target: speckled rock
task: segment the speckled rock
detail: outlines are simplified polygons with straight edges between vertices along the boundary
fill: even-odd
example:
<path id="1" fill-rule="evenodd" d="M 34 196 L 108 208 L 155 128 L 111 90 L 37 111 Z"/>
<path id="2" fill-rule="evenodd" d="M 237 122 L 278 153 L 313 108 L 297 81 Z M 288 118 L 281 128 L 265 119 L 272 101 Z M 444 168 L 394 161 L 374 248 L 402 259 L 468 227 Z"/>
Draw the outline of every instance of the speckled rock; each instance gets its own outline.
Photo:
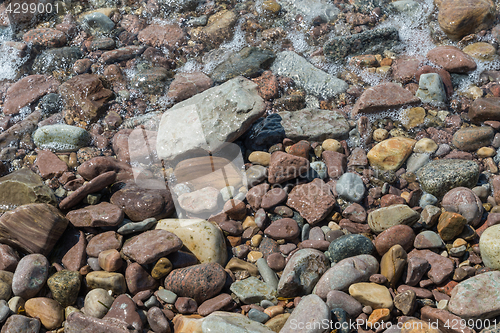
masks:
<path id="1" fill-rule="evenodd" d="M 302 217 L 304 217 L 309 224 L 313 225 L 326 218 L 333 208 L 335 204 L 335 200 L 328 186 L 320 179 L 314 179 L 313 181 L 307 184 L 295 186 L 289 194 L 288 196 L 287 205 L 288 206 L 298 211 Z"/>
<path id="2" fill-rule="evenodd" d="M 331 290 L 347 291 L 351 284 L 361 282 L 368 281 L 370 276 L 378 272 L 379 266 L 377 259 L 370 255 L 360 255 L 354 257 L 348 258 L 341 261 L 326 271 L 316 285 L 313 293 L 319 296 L 323 299 L 325 299 Z"/>
<path id="3" fill-rule="evenodd" d="M 271 155 L 270 165 L 268 169 L 268 179 L 270 184 L 281 183 L 293 179 L 306 172 L 309 170 L 309 162 L 307 159 L 289 154 L 279 151 L 275 151 Z"/>
<path id="4" fill-rule="evenodd" d="M 85 130 L 79 127 L 60 124 L 49 125 L 39 128 L 33 135 L 33 140 L 36 146 L 41 149 L 47 149 L 56 152 L 67 152 L 76 151 L 79 149 L 88 145 L 90 141 L 90 134 Z"/>
<path id="5" fill-rule="evenodd" d="M 52 297 L 61 304 L 62 307 L 66 307 L 72 305 L 76 302 L 77 297 L 80 290 L 81 276 L 78 272 L 72 271 L 63 270 L 58 272 L 53 275 L 48 279 L 47 284 L 49 288 L 52 293 Z"/>
<path id="6" fill-rule="evenodd" d="M 495 269 L 500 269 L 500 245 L 498 241 L 500 234 L 500 225 L 494 225 L 487 228 L 481 235 L 479 244 L 481 253 L 481 257 L 486 267 L 489 267 Z"/>
<path id="7" fill-rule="evenodd" d="M 368 224 L 373 232 L 379 233 L 390 228 L 394 226 L 403 224 L 407 225 L 411 225 L 418 221 L 420 214 L 406 205 L 400 204 L 384 207 L 371 212 L 368 216 Z"/>
<path id="8" fill-rule="evenodd" d="M 459 149 L 465 151 L 473 151 L 485 146 L 489 146 L 490 145 L 495 133 L 492 127 L 488 126 L 482 126 L 480 127 L 469 127 L 460 129 L 453 134 L 453 139 L 452 143 Z"/>
<path id="9" fill-rule="evenodd" d="M 289 260 L 281 276 L 278 286 L 278 296 L 283 297 L 293 297 L 310 293 L 320 278 L 328 269 L 328 260 L 322 252 L 314 249 L 303 249 L 296 252 Z"/>
<path id="10" fill-rule="evenodd" d="M 158 221 L 156 229 L 162 229 L 171 232 L 180 238 L 184 246 L 188 248 L 197 258 L 202 263 L 216 262 L 222 265 L 226 264 L 227 254 L 224 236 L 220 228 L 213 223 L 199 219 L 188 219 L 184 220 L 178 219 L 165 219 Z"/>
<path id="11" fill-rule="evenodd" d="M 152 263 L 165 256 L 178 250 L 182 247 L 182 243 L 181 239 L 171 232 L 164 230 L 159 229 L 147 231 L 130 239 L 123 247 L 122 250 L 124 254 L 141 264 L 147 264 Z"/>
<path id="12" fill-rule="evenodd" d="M 337 263 L 342 260 L 347 258 L 356 256 L 364 254 L 373 254 L 374 246 L 371 240 L 364 236 L 360 234 L 351 234 L 342 236 L 332 241 L 329 246 L 328 249 L 325 253 L 328 259 L 333 263 Z"/>
<path id="13" fill-rule="evenodd" d="M 296 141 L 302 140 L 317 141 L 323 141 L 327 139 L 341 139 L 346 138 L 349 131 L 349 126 L 346 119 L 340 112 L 335 111 L 306 108 L 308 109 L 303 109 L 298 112 L 283 111 L 278 113 L 282 118 L 281 123 L 286 133 L 286 137 Z"/>
<path id="14" fill-rule="evenodd" d="M 222 289 L 226 280 L 226 273 L 221 265 L 217 263 L 205 263 L 207 264 L 202 264 L 174 270 L 166 277 L 164 285 L 165 289 L 169 290 L 181 297 L 190 297 L 196 300 L 199 305 L 206 300 L 211 298 L 218 294 Z"/>
<path id="15" fill-rule="evenodd" d="M 315 295 L 309 295 L 302 298 L 298 306 L 294 310 L 280 331 L 281 332 L 320 333 L 324 331 L 322 326 L 317 324 L 319 323 L 330 322 L 331 313 L 329 308 L 321 298 Z M 298 327 L 297 323 L 310 323 L 310 325 L 305 325 L 300 328 Z M 316 326 L 311 324 L 316 323 Z"/>
<path id="16" fill-rule="evenodd" d="M 450 311 L 464 319 L 483 319 L 496 317 L 500 312 L 500 295 L 499 291 L 500 285 L 500 272 L 487 272 L 465 280 L 456 285 L 451 292 L 451 298 L 448 305 Z"/>
<path id="17" fill-rule="evenodd" d="M 264 282 L 255 277 L 249 277 L 249 278 L 232 283 L 230 289 L 243 303 L 248 304 L 260 303 L 262 300 L 266 300 L 276 302 L 276 290 Z"/>
<path id="18" fill-rule="evenodd" d="M 450 190 L 457 187 L 466 187 L 471 188 L 475 186 L 479 177 L 479 168 L 476 162 L 466 160 L 452 159 L 444 159 L 440 160 L 433 160 L 420 169 L 417 173 L 421 186 L 423 190 L 438 197 L 440 197 Z"/>
<path id="19" fill-rule="evenodd" d="M 12 284 L 12 291 L 15 296 L 19 296 L 26 300 L 27 300 L 35 296 L 41 289 L 45 283 L 48 277 L 49 263 L 46 257 L 40 254 L 31 254 L 24 257 L 20 260 L 13 277 Z"/>

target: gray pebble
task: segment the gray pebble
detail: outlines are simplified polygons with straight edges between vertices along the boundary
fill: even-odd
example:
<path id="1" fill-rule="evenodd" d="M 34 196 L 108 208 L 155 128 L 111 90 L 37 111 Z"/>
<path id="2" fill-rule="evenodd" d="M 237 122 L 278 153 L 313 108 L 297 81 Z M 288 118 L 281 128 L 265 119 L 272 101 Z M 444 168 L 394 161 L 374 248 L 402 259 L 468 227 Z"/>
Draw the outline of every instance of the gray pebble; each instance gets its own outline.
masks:
<path id="1" fill-rule="evenodd" d="M 263 323 L 270 319 L 270 316 L 263 312 L 256 309 L 250 309 L 250 311 L 248 313 L 248 317 L 252 320 L 262 323 Z"/>
<path id="2" fill-rule="evenodd" d="M 268 266 L 267 261 L 263 258 L 259 258 L 256 263 L 259 271 L 263 279 L 268 285 L 274 289 L 277 289 L 278 283 L 279 281 L 277 276 L 275 272 Z"/>
<path id="3" fill-rule="evenodd" d="M 157 220 L 154 218 L 149 218 L 139 222 L 129 222 L 122 225 L 117 231 L 120 235 L 125 235 L 133 233 L 145 231 L 150 229 L 156 224 Z"/>
<path id="4" fill-rule="evenodd" d="M 4 300 L 0 300 L 0 323 L 3 323 L 11 313 L 11 311 L 6 301 Z"/>
<path id="5" fill-rule="evenodd" d="M 159 301 L 157 300 L 156 296 L 152 295 L 149 299 L 144 302 L 144 306 L 148 309 L 152 308 L 153 307 L 159 307 L 160 305 Z"/>
<path id="6" fill-rule="evenodd" d="M 174 304 L 177 298 L 177 295 L 174 293 L 170 291 L 165 289 L 160 289 L 162 290 L 158 290 L 157 295 L 160 299 L 167 303 L 172 304 Z"/>

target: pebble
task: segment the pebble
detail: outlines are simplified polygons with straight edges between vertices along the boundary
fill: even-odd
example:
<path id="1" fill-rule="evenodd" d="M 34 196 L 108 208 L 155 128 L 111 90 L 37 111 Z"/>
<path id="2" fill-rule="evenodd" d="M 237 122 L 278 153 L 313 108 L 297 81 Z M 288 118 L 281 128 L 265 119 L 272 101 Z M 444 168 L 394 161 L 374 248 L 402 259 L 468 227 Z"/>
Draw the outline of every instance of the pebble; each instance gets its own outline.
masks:
<path id="1" fill-rule="evenodd" d="M 360 202 L 365 194 L 365 187 L 363 182 L 361 178 L 357 174 L 351 173 L 344 173 L 338 180 L 336 184 L 336 190 L 339 196 L 347 200 L 354 202 Z"/>
<path id="2" fill-rule="evenodd" d="M 275 272 L 270 268 L 265 259 L 261 258 L 256 261 L 256 264 L 263 279 L 268 285 L 274 289 L 277 289 L 279 280 Z M 275 255 L 277 255 L 281 256 L 282 255 L 278 253 Z"/>
<path id="3" fill-rule="evenodd" d="M 156 224 L 157 222 L 155 218 L 149 218 L 139 222 L 133 222 L 129 221 L 121 226 L 119 228 L 117 231 L 119 234 L 124 235 L 141 232 L 152 229 Z"/>
<path id="4" fill-rule="evenodd" d="M 181 239 L 174 234 L 168 231 L 160 229 L 146 231 L 132 238 L 123 246 L 122 251 L 125 255 L 131 258 L 141 264 L 149 264 L 154 262 L 161 258 L 180 249 L 183 245 Z"/>
<path id="5" fill-rule="evenodd" d="M 26 332 L 26 333 L 39 332 L 41 327 L 41 321 L 35 318 L 30 318 L 26 316 L 22 315 L 14 314 L 9 317 L 5 323 L 2 329 L 5 333 Z"/>
<path id="6" fill-rule="evenodd" d="M 397 225 L 387 229 L 381 233 L 375 238 L 374 243 L 376 249 L 379 255 L 383 256 L 390 248 L 397 244 L 401 245 L 405 251 L 410 251 L 414 243 L 416 235 L 412 228 L 406 225 Z"/>
<path id="7" fill-rule="evenodd" d="M 354 298 L 350 295 L 344 292 L 336 290 L 331 290 L 327 295 L 326 299 L 327 299 L 326 303 L 330 309 L 340 308 L 344 310 L 353 318 L 355 318 L 362 313 L 363 307 L 360 302 L 359 302 Z"/>
<path id="8" fill-rule="evenodd" d="M 271 286 L 267 283 L 260 280 L 255 277 L 249 277 L 245 279 L 237 281 L 231 284 L 230 290 L 244 303 L 247 304 L 259 303 L 263 300 L 276 301 L 276 289 Z"/>
<path id="9" fill-rule="evenodd" d="M 331 263 L 336 263 L 344 259 L 355 256 L 365 254 L 371 254 L 374 250 L 374 246 L 371 240 L 364 236 L 359 234 L 351 234 L 342 236 L 332 241 L 329 246 L 325 254 Z"/>
<path id="10" fill-rule="evenodd" d="M 446 193 L 442 199 L 441 204 L 444 209 L 449 212 L 453 212 L 462 215 L 471 226 L 476 227 L 479 225 L 483 211 L 483 208 L 481 200 L 473 191 L 467 188 L 463 187 L 459 187 L 453 189 Z"/>
<path id="11" fill-rule="evenodd" d="M 384 308 L 393 309 L 393 301 L 390 293 L 387 287 L 374 283 L 361 282 L 353 284 L 349 287 L 349 294 L 363 305 L 367 305 L 372 307 L 374 309 L 379 309 Z"/>
<path id="12" fill-rule="evenodd" d="M 294 323 L 321 322 L 327 321 L 326 322 L 330 323 L 331 313 L 329 308 L 321 298 L 313 294 L 314 295 L 309 295 L 302 298 L 298 306 L 294 310 L 281 330 L 283 332 L 290 332 L 294 331 Z M 324 329 L 316 327 L 316 328 L 307 329 L 302 332 L 320 333 Z"/>
<path id="13" fill-rule="evenodd" d="M 417 249 L 438 249 L 444 247 L 444 243 L 441 237 L 436 233 L 430 230 L 425 230 L 420 233 L 415 237 L 414 246 Z"/>
<path id="14" fill-rule="evenodd" d="M 47 281 L 47 285 L 52 293 L 52 297 L 63 307 L 66 307 L 72 305 L 76 302 L 80 289 L 81 281 L 81 277 L 79 273 L 72 271 L 63 270 L 56 273 L 50 277 Z"/>
<path id="15" fill-rule="evenodd" d="M 500 225 L 494 225 L 487 228 L 481 235 L 479 243 L 480 250 L 482 259 L 486 267 L 494 269 L 500 269 L 500 247 L 498 243 L 498 238 L 500 234 Z"/>
<path id="16" fill-rule="evenodd" d="M 382 232 L 394 226 L 399 225 L 412 225 L 420 219 L 420 214 L 406 205 L 398 204 L 394 205 L 377 209 L 368 215 L 368 224 L 373 232 L 378 233 Z"/>
<path id="17" fill-rule="evenodd" d="M 47 280 L 49 268 L 49 263 L 45 256 L 38 254 L 31 254 L 24 257 L 20 260 L 12 279 L 12 291 L 15 296 L 19 296 L 26 300 L 27 300 L 35 296 L 40 291 Z"/>
<path id="18" fill-rule="evenodd" d="M 64 310 L 58 302 L 52 299 L 43 297 L 37 297 L 26 300 L 25 306 L 26 314 L 31 317 L 35 318 L 39 318 L 43 327 L 48 330 L 53 330 L 61 326 L 64 319 Z"/>
<path id="19" fill-rule="evenodd" d="M 86 276 L 86 281 L 88 286 L 93 289 L 96 288 L 100 288 L 111 291 L 115 294 L 121 294 L 125 293 L 126 289 L 126 284 L 124 276 L 120 273 L 108 272 L 98 271 L 88 273 Z"/>
<path id="20" fill-rule="evenodd" d="M 90 141 L 90 134 L 85 130 L 81 128 L 73 126 L 55 124 L 57 125 L 48 125 L 38 129 L 33 135 L 33 141 L 38 148 L 43 149 L 47 149 L 56 152 L 67 152 L 76 151 L 81 148 L 86 147 Z"/>

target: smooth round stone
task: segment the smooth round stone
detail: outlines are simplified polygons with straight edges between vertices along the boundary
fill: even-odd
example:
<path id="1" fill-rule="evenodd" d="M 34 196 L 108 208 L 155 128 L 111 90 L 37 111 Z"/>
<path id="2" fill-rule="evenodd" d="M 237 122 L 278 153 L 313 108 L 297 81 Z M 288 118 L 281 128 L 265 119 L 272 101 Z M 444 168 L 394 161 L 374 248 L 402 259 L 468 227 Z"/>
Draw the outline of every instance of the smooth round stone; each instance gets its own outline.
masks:
<path id="1" fill-rule="evenodd" d="M 41 289 L 45 283 L 48 277 L 49 263 L 46 257 L 40 254 L 31 254 L 24 257 L 20 260 L 13 277 L 12 284 L 12 290 L 15 296 L 19 296 L 26 300 L 27 300 L 35 296 Z"/>
<path id="2" fill-rule="evenodd" d="M 322 143 L 322 147 L 325 151 L 329 151 L 342 152 L 342 146 L 339 141 L 338 141 L 334 139 L 327 139 Z"/>
<path id="3" fill-rule="evenodd" d="M 327 257 L 332 263 L 336 263 L 346 258 L 352 257 L 363 254 L 370 254 L 374 251 L 374 246 L 371 240 L 364 236 L 360 234 L 353 234 L 349 235 L 345 235 L 338 238 L 331 242 L 328 249 L 325 253 Z"/>
<path id="4" fill-rule="evenodd" d="M 290 218 L 280 219 L 275 221 L 271 223 L 271 225 L 264 230 L 264 233 L 270 237 L 277 240 L 279 239 L 292 240 L 298 236 L 300 232 L 299 226 L 295 220 Z"/>
<path id="5" fill-rule="evenodd" d="M 294 310 L 280 332 L 297 332 L 296 328 L 294 324 L 301 323 L 321 323 L 326 322 L 330 324 L 331 312 L 328 306 L 321 298 L 316 295 L 307 295 L 301 299 L 298 305 Z M 323 331 L 322 327 L 318 329 L 308 330 L 303 330 L 303 332 L 319 333 Z"/>
<path id="6" fill-rule="evenodd" d="M 254 151 L 249 155 L 248 159 L 250 163 L 261 165 L 266 167 L 269 166 L 271 155 L 270 153 L 266 152 L 258 151 Z"/>
<path id="7" fill-rule="evenodd" d="M 155 279 L 160 279 L 165 276 L 169 274 L 172 270 L 173 269 L 173 265 L 171 261 L 167 258 L 160 258 L 156 263 L 151 272 L 151 276 Z"/>
<path id="8" fill-rule="evenodd" d="M 38 148 L 43 149 L 47 149 L 56 152 L 69 152 L 76 151 L 80 148 L 88 146 L 91 138 L 89 133 L 85 130 L 79 127 L 61 124 L 54 125 L 48 125 L 37 129 L 33 135 L 33 141 Z"/>
<path id="9" fill-rule="evenodd" d="M 166 289 L 159 289 L 156 294 L 161 300 L 169 304 L 174 304 L 177 298 L 177 295 L 171 291 Z"/>
<path id="10" fill-rule="evenodd" d="M 98 289 L 94 289 L 88 292 L 85 298 L 83 312 L 88 316 L 99 318 L 103 318 L 106 314 L 113 303 L 115 299 L 107 292 L 109 291 L 99 288 Z"/>
<path id="11" fill-rule="evenodd" d="M 202 264 L 214 262 L 224 265 L 227 260 L 227 254 L 225 242 L 225 238 L 221 230 L 214 224 L 202 219 L 164 219 L 157 222 L 156 229 L 163 229 L 171 232 L 181 239 L 184 246 L 190 250 Z"/>
<path id="12" fill-rule="evenodd" d="M 275 271 L 279 271 L 283 270 L 286 265 L 286 261 L 284 256 L 280 253 L 271 253 L 267 258 L 267 263 L 270 268 Z"/>
<path id="13" fill-rule="evenodd" d="M 474 58 L 482 60 L 492 60 L 496 53 L 496 50 L 494 46 L 488 43 L 484 42 L 476 42 L 478 43 L 473 43 L 468 45 L 464 47 L 462 51 L 467 54 Z"/>
<path id="14" fill-rule="evenodd" d="M 264 300 L 260 302 L 260 306 L 264 308 L 264 309 L 268 308 L 272 306 L 276 306 L 272 302 L 267 300 Z"/>
<path id="15" fill-rule="evenodd" d="M 86 276 L 86 281 L 88 286 L 93 289 L 97 288 L 101 288 L 107 290 L 111 290 L 115 294 L 122 294 L 126 292 L 126 284 L 124 276 L 122 274 L 118 273 L 99 271 L 91 272 Z"/>
<path id="16" fill-rule="evenodd" d="M 327 299 L 326 303 L 330 309 L 340 308 L 346 311 L 352 318 L 356 318 L 357 316 L 361 314 L 363 307 L 360 302 L 359 302 L 354 298 L 348 294 L 341 291 L 335 290 L 331 290 L 327 295 Z"/>
<path id="17" fill-rule="evenodd" d="M 344 173 L 338 180 L 336 184 L 336 190 L 339 196 L 349 201 L 356 202 L 360 202 L 363 198 L 365 194 L 365 187 L 363 181 L 359 175 L 352 173 Z"/>
<path id="18" fill-rule="evenodd" d="M 486 267 L 494 269 L 500 269 L 500 225 L 494 225 L 487 228 L 481 235 L 479 245 L 482 259 Z"/>
<path id="19" fill-rule="evenodd" d="M 147 299 L 144 303 L 144 306 L 148 309 L 152 308 L 153 307 L 158 307 L 161 305 L 155 296 L 151 296 L 151 297 Z"/>
<path id="20" fill-rule="evenodd" d="M 222 309 L 230 304 L 233 300 L 229 294 L 224 293 L 206 301 L 199 306 L 198 310 L 198 314 L 205 316 L 209 315 L 209 314 Z M 262 300 L 261 305 L 261 307 L 263 302 L 268 302 L 272 305 L 270 306 L 275 305 L 271 302 L 266 300 Z"/>
<path id="21" fill-rule="evenodd" d="M 414 243 L 414 247 L 418 249 L 427 249 L 440 248 L 444 246 L 444 243 L 440 236 L 436 233 L 432 231 L 428 230 L 424 231 L 423 231 L 416 236 L 415 239 Z"/>
<path id="22" fill-rule="evenodd" d="M 244 333 L 248 332 L 257 333 L 271 333 L 272 331 L 264 325 L 241 314 L 227 312 L 217 311 L 212 313 L 204 319 L 201 325 L 201 333 L 221 332 Z"/>
<path id="23" fill-rule="evenodd" d="M 416 143 L 413 149 L 414 153 L 424 153 L 431 154 L 435 152 L 438 148 L 437 144 L 431 139 L 427 138 L 423 138 L 416 142 Z"/>
<path id="24" fill-rule="evenodd" d="M 422 167 L 430 161 L 430 159 L 429 154 L 421 153 L 414 153 L 412 154 L 411 154 L 407 161 L 407 167 L 406 171 L 409 172 L 414 173 L 416 172 Z"/>
<path id="25" fill-rule="evenodd" d="M 423 208 L 424 208 L 429 205 L 435 205 L 438 201 L 438 200 L 434 195 L 427 193 L 423 193 L 419 201 L 419 206 Z"/>
<path id="26" fill-rule="evenodd" d="M 4 300 L 0 300 L 0 323 L 6 322 L 5 321 L 10 314 L 10 309 L 7 302 Z"/>
<path id="27" fill-rule="evenodd" d="M 47 284 L 49 288 L 52 293 L 52 297 L 62 305 L 60 306 L 66 307 L 71 305 L 75 303 L 79 293 L 80 289 L 81 280 L 81 276 L 79 272 L 63 270 L 58 272 L 53 275 L 48 279 Z"/>
<path id="28" fill-rule="evenodd" d="M 337 290 L 346 292 L 353 283 L 369 281 L 370 276 L 377 273 L 379 268 L 379 264 L 376 258 L 371 255 L 361 255 L 345 259 L 332 266 L 328 271 L 323 274 L 315 287 L 313 293 L 325 299 L 330 291 Z"/>
<path id="29" fill-rule="evenodd" d="M 250 310 L 248 313 L 248 318 L 252 320 L 256 321 L 260 323 L 265 323 L 266 321 L 270 319 L 270 316 L 267 314 L 263 312 L 256 309 L 250 309 Z"/>
<path id="30" fill-rule="evenodd" d="M 313 169 L 321 179 L 325 179 L 327 176 L 327 168 L 325 163 L 320 161 L 316 161 L 316 162 L 309 163 L 312 170 Z"/>
<path id="31" fill-rule="evenodd" d="M 408 226 L 404 225 L 396 225 L 386 230 L 381 233 L 375 238 L 374 243 L 376 249 L 379 255 L 383 256 L 391 247 L 397 244 L 401 245 L 406 251 L 410 251 L 413 245 L 415 238 L 415 234 L 412 228 Z"/>
<path id="32" fill-rule="evenodd" d="M 122 224 L 117 231 L 119 234 L 124 235 L 140 232 L 148 230 L 152 228 L 156 225 L 156 221 L 157 222 L 155 218 L 149 218 L 139 222 L 131 222 L 129 219 L 126 223 Z"/>
<path id="33" fill-rule="evenodd" d="M 60 327 L 64 319 L 64 310 L 58 302 L 52 299 L 43 297 L 39 297 L 35 298 L 32 298 L 26 301 L 25 306 L 26 314 L 31 317 L 40 319 L 42 325 L 48 330 L 53 330 Z"/>
<path id="34" fill-rule="evenodd" d="M 441 205 L 446 211 L 451 212 L 457 213 L 463 216 L 471 226 L 476 227 L 480 223 L 483 211 L 483 207 L 480 199 L 473 191 L 468 188 L 463 187 L 459 187 L 451 190 L 445 194 L 442 200 Z"/>
<path id="35" fill-rule="evenodd" d="M 400 278 L 402 274 L 406 264 L 407 260 L 407 253 L 400 244 L 396 244 L 387 251 L 382 257 L 380 264 L 380 274 L 386 277 L 391 287 L 395 287 L 396 283 Z"/>
<path id="36" fill-rule="evenodd" d="M 374 309 L 379 309 L 384 308 L 393 309 L 393 303 L 391 295 L 387 287 L 374 283 L 361 282 L 361 283 L 352 284 L 349 288 L 349 294 L 357 300 L 363 305 L 370 306 Z"/>
<path id="37" fill-rule="evenodd" d="M 293 297 L 305 294 L 310 294 L 316 284 L 320 278 L 327 270 L 329 262 L 324 253 L 314 249 L 301 249 L 296 252 L 289 260 L 283 272 L 278 285 L 278 296 L 283 297 Z"/>
<path id="38" fill-rule="evenodd" d="M 20 332 L 31 333 L 35 333 L 40 331 L 41 325 L 40 320 L 22 315 L 15 314 L 9 317 L 6 322 L 2 328 L 3 333 L 15 333 Z"/>

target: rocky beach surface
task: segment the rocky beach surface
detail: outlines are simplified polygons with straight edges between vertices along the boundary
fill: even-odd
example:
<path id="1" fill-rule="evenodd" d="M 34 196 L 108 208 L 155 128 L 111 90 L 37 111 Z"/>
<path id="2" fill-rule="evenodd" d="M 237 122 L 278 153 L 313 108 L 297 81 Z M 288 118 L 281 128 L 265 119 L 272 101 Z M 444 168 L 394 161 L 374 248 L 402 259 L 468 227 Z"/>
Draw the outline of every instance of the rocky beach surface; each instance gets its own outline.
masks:
<path id="1" fill-rule="evenodd" d="M 0 6 L 0 333 L 188 333 L 350 333 L 500 333 L 500 3 L 488 0 L 166 0 L 6 0 Z"/>

